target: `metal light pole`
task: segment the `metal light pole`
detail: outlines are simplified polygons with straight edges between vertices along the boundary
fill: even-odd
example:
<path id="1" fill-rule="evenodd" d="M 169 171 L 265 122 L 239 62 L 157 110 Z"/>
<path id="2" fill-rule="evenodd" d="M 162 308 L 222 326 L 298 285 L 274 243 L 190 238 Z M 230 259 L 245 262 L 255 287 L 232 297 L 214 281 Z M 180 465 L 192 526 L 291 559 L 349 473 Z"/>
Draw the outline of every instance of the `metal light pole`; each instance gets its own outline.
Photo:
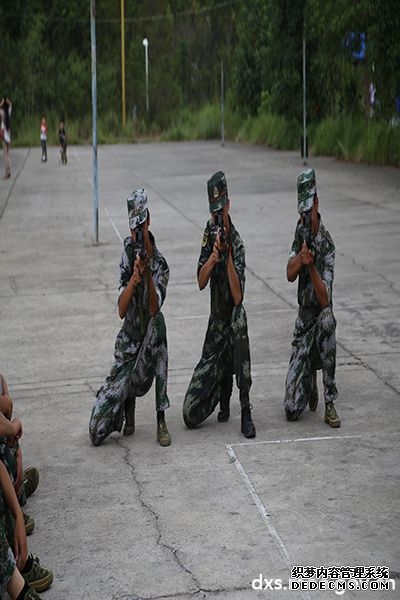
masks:
<path id="1" fill-rule="evenodd" d="M 306 41 L 304 35 L 303 40 L 303 153 L 304 165 L 307 165 L 307 139 L 306 116 Z"/>
<path id="2" fill-rule="evenodd" d="M 143 45 L 145 48 L 145 64 L 146 84 L 146 108 L 147 114 L 149 111 L 149 101 L 148 80 L 148 47 L 149 43 L 147 38 L 143 38 Z"/>
<path id="3" fill-rule="evenodd" d="M 95 0 L 91 0 L 90 4 L 91 14 L 91 59 L 92 81 L 92 163 L 93 185 L 92 196 L 93 194 L 93 226 L 94 240 L 95 244 L 98 244 L 99 237 L 98 226 L 98 172 L 97 149 L 97 88 L 96 65 L 96 41 L 95 18 L 96 15 Z"/>
<path id="4" fill-rule="evenodd" d="M 225 143 L 224 136 L 224 77 L 223 60 L 221 60 L 221 144 L 223 147 Z"/>
<path id="5" fill-rule="evenodd" d="M 125 127 L 126 123 L 126 105 L 125 82 L 125 38 L 124 15 L 124 0 L 121 0 L 121 76 L 122 82 L 121 80 L 122 100 L 122 126 Z"/>

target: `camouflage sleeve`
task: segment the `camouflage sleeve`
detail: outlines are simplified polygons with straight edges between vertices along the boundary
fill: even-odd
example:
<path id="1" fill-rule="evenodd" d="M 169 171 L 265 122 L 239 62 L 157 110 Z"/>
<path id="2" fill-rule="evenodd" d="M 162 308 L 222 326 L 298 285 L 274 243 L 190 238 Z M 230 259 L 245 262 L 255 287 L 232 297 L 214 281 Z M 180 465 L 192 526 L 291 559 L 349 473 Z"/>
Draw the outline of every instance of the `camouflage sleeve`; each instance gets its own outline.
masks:
<path id="1" fill-rule="evenodd" d="M 240 283 L 242 294 L 244 296 L 245 282 L 245 266 L 246 268 L 245 259 L 245 248 L 242 240 L 238 234 L 232 241 L 232 255 L 234 266 L 238 276 Z"/>
<path id="2" fill-rule="evenodd" d="M 295 234 L 291 249 L 289 253 L 288 260 L 288 262 L 293 258 L 299 253 L 301 248 L 301 243 L 300 234 L 301 224 L 299 220 L 296 227 L 296 229 Z"/>
<path id="3" fill-rule="evenodd" d="M 198 262 L 197 273 L 197 277 L 201 269 L 211 255 L 213 247 L 212 233 L 211 231 L 210 222 L 208 222 L 205 228 L 203 235 L 200 256 Z"/>
<path id="4" fill-rule="evenodd" d="M 335 251 L 334 246 L 330 246 L 326 255 L 324 256 L 322 274 L 321 272 L 321 277 L 326 287 L 327 292 L 328 296 L 329 304 L 331 304 L 332 300 L 332 291 L 334 275 Z"/>
<path id="5" fill-rule="evenodd" d="M 169 279 L 169 267 L 165 258 L 161 254 L 156 269 L 156 270 L 152 272 L 153 283 L 156 290 L 158 301 L 158 306 L 160 310 L 164 302 L 166 296 L 166 292 Z"/>
<path id="6" fill-rule="evenodd" d="M 126 288 L 132 273 L 131 274 L 131 269 L 128 256 L 126 251 L 124 248 L 121 258 L 119 266 L 120 272 L 119 286 L 118 291 L 118 295 L 120 296 L 124 290 Z"/>

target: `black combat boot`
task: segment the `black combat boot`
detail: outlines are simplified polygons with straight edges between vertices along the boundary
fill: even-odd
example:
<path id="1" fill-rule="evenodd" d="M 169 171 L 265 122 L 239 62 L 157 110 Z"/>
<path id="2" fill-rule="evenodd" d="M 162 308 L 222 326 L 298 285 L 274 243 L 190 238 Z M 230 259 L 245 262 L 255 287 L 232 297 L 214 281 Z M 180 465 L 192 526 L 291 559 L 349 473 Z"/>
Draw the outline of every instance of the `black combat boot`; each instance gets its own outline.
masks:
<path id="1" fill-rule="evenodd" d="M 233 385 L 233 376 L 229 375 L 224 378 L 221 385 L 220 410 L 218 413 L 217 418 L 218 422 L 228 422 L 230 415 L 230 398 L 232 393 Z"/>
<path id="2" fill-rule="evenodd" d="M 256 436 L 256 432 L 251 413 L 252 405 L 248 404 L 243 406 L 241 412 L 241 433 L 247 438 L 253 438 Z"/>
<path id="3" fill-rule="evenodd" d="M 125 424 L 123 430 L 123 435 L 128 436 L 133 435 L 135 430 L 135 412 L 136 398 L 134 397 L 132 398 L 127 398 L 125 402 Z"/>

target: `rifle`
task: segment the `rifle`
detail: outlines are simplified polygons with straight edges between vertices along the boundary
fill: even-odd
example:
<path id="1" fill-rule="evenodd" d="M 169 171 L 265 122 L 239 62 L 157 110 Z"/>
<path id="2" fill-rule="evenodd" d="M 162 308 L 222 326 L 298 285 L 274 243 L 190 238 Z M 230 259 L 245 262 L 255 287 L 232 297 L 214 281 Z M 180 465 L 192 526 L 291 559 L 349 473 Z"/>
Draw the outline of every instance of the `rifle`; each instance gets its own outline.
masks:
<path id="1" fill-rule="evenodd" d="M 224 244 L 226 242 L 226 238 L 223 219 L 223 214 L 221 209 L 215 213 L 215 221 L 214 221 L 216 236 L 219 235 L 220 244 Z M 215 272 L 218 279 L 221 278 L 224 271 L 221 263 L 218 263 L 215 268 Z M 221 250 L 219 253 L 220 259 L 222 258 Z"/>
<path id="2" fill-rule="evenodd" d="M 143 230 L 141 226 L 140 226 L 136 228 L 136 256 L 139 256 L 141 260 L 145 260 L 147 256 L 147 253 L 145 249 L 144 242 Z"/>
<path id="3" fill-rule="evenodd" d="M 312 250 L 312 238 L 311 215 L 311 209 L 303 214 L 303 222 L 302 231 L 303 241 L 305 241 L 309 250 Z"/>
<path id="4" fill-rule="evenodd" d="M 222 244 L 226 242 L 226 239 L 224 227 L 222 210 L 219 210 L 216 214 L 215 221 L 215 225 L 217 230 L 217 234 L 219 234 L 220 242 Z"/>
<path id="5" fill-rule="evenodd" d="M 147 302 L 144 304 L 144 281 L 142 278 L 136 289 L 139 317 L 139 326 L 141 335 L 143 336 L 146 330 L 149 316 L 149 297 L 147 294 Z M 143 226 L 139 225 L 136 229 L 136 240 L 135 247 L 136 257 L 139 257 L 143 261 L 147 259 L 147 252 L 144 243 Z M 150 277 L 150 271 L 148 271 L 149 279 Z"/>

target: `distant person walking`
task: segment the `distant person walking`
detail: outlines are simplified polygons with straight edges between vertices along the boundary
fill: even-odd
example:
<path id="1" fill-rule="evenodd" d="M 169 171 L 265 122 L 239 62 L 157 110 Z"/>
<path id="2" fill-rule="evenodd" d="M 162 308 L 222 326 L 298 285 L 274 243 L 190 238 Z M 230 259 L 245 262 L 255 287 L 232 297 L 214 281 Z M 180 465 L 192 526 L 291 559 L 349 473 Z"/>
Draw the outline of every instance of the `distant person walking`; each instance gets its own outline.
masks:
<path id="1" fill-rule="evenodd" d="M 42 162 L 47 162 L 47 137 L 48 129 L 45 117 L 43 116 L 41 120 L 40 131 L 40 136 L 42 151 Z"/>
<path id="2" fill-rule="evenodd" d="M 7 97 L 3 97 L 0 102 L 0 136 L 2 141 L 4 157 L 5 173 L 4 179 L 10 178 L 11 174 L 11 166 L 9 150 L 10 149 L 11 137 L 10 120 L 12 109 L 12 104 L 11 100 Z"/>
<path id="3" fill-rule="evenodd" d="M 67 137 L 63 121 L 60 121 L 58 133 L 60 148 L 61 160 L 62 164 L 67 164 Z"/>

